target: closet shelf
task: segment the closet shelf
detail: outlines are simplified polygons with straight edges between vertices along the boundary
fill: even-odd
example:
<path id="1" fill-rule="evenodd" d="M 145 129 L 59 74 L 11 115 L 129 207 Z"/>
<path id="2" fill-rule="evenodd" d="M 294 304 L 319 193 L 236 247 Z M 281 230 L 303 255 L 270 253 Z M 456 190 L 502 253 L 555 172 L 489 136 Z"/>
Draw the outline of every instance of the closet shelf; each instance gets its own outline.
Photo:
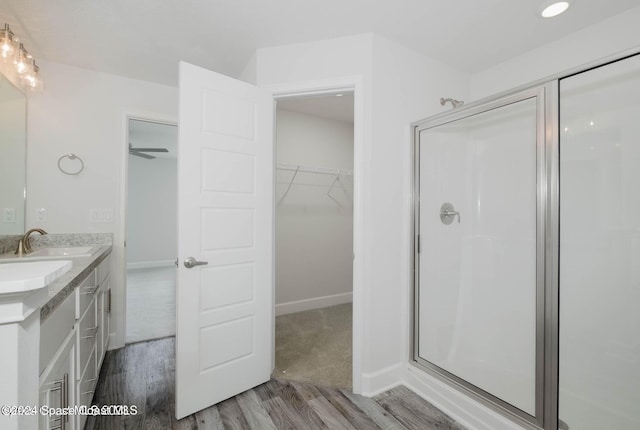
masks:
<path id="1" fill-rule="evenodd" d="M 340 169 L 319 167 L 300 165 L 281 163 L 277 163 L 277 170 L 309 173 L 313 173 L 329 175 L 353 175 L 353 170 L 344 170 Z"/>
<path id="2" fill-rule="evenodd" d="M 277 163 L 276 168 L 281 171 L 290 171 L 294 172 L 286 190 L 277 203 L 278 205 L 282 202 L 289 192 L 295 180 L 296 176 L 299 172 L 320 174 L 334 176 L 334 178 L 326 194 L 327 196 L 339 206 L 343 206 L 337 199 L 333 197 L 331 193 L 337 182 L 341 182 L 340 177 L 344 175 L 353 175 L 353 170 L 345 170 L 332 168 L 316 167 L 282 163 Z M 346 192 L 343 185 L 342 189 Z"/>

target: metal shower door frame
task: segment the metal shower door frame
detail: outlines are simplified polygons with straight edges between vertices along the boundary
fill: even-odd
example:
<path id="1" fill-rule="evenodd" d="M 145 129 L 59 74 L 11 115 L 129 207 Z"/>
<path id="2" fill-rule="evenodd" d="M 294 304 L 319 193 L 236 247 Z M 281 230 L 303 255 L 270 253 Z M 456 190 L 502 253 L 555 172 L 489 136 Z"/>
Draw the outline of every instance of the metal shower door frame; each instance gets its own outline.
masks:
<path id="1" fill-rule="evenodd" d="M 485 99 L 412 124 L 413 174 L 412 248 L 414 257 L 412 261 L 413 279 L 413 311 L 411 364 L 461 390 L 491 409 L 511 419 L 525 428 L 557 430 L 558 330 L 558 236 L 559 211 L 558 174 L 559 158 L 558 135 L 558 80 L 551 81 L 500 95 L 493 99 Z M 532 98 L 536 99 L 536 274 L 535 416 L 531 415 L 418 356 L 419 335 L 420 329 L 419 297 L 420 289 L 419 255 L 421 250 L 420 223 L 420 132 Z"/>

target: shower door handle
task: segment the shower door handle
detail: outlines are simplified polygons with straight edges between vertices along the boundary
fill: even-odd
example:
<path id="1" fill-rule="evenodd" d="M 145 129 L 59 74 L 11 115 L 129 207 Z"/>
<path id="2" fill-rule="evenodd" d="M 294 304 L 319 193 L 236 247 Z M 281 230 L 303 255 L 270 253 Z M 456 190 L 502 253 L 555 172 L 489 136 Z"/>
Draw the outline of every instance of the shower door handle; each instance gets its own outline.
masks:
<path id="1" fill-rule="evenodd" d="M 206 261 L 198 261 L 193 257 L 189 257 L 184 260 L 184 266 L 189 269 L 190 269 L 196 266 L 202 265 L 206 265 L 209 263 Z"/>
<path id="2" fill-rule="evenodd" d="M 458 216 L 458 222 L 460 222 L 460 215 L 458 211 L 444 211 L 440 213 L 442 214 L 440 215 L 447 216 Z"/>

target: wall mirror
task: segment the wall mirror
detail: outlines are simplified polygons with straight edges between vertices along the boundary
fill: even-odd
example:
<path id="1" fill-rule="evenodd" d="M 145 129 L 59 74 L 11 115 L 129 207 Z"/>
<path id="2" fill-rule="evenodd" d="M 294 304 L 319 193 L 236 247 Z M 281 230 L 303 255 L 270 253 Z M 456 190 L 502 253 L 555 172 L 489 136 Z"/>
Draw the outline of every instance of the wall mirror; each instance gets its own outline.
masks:
<path id="1" fill-rule="evenodd" d="M 27 105 L 26 96 L 7 79 L 4 75 L 0 74 L 0 236 L 16 235 L 24 233 L 26 182 L 26 135 Z"/>

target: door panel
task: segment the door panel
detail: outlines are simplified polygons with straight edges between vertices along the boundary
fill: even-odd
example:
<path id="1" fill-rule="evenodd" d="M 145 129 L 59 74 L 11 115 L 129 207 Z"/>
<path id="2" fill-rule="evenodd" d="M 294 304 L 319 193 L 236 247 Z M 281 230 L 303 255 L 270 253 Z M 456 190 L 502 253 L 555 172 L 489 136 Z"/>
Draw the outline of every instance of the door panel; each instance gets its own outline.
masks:
<path id="1" fill-rule="evenodd" d="M 273 332 L 273 278 L 272 269 L 273 193 L 272 98 L 270 93 L 247 84 L 185 63 L 180 63 L 180 118 L 178 156 L 178 253 L 180 262 L 177 279 L 176 388 L 176 417 L 181 418 L 267 381 L 271 373 Z M 188 256 L 209 264 L 186 268 L 182 263 Z"/>
<path id="2" fill-rule="evenodd" d="M 590 430 L 609 429 L 640 429 L 640 313 L 638 309 L 640 296 L 640 55 L 635 56 L 560 80 L 560 251 L 559 418 L 572 429 Z"/>
<path id="3" fill-rule="evenodd" d="M 537 318 L 537 206 L 538 96 L 518 101 L 419 131 L 419 229 L 421 248 L 418 263 L 418 358 L 488 393 L 531 416 L 536 417 Z"/>

